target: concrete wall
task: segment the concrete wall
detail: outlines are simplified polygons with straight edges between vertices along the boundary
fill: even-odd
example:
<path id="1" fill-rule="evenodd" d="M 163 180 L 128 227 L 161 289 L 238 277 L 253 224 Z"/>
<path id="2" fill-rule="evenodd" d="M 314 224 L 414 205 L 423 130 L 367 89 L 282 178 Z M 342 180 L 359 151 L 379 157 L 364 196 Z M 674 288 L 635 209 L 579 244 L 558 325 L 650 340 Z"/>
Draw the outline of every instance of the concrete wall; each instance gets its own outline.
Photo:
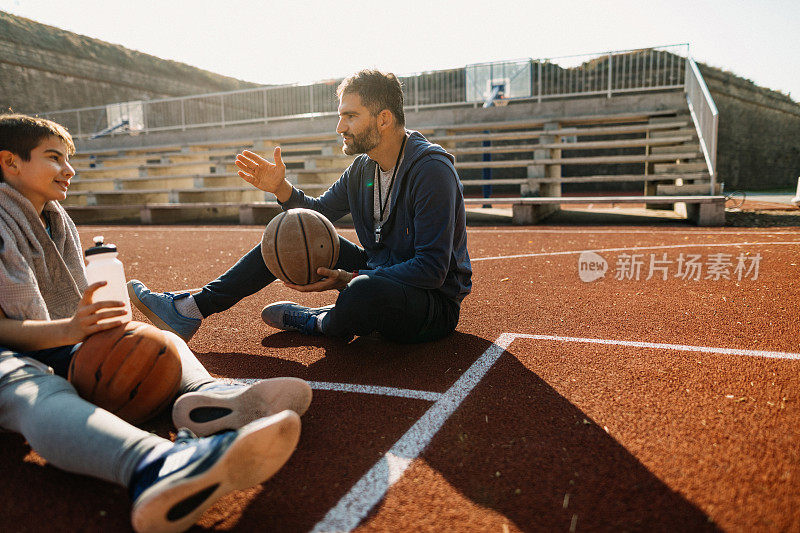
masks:
<path id="1" fill-rule="evenodd" d="M 173 61 L 167 61 L 122 47 L 0 12 L 0 110 L 28 113 L 101 105 L 118 102 L 241 89 L 257 85 L 216 74 Z"/>
<path id="2" fill-rule="evenodd" d="M 800 171 L 800 105 L 794 102 L 786 95 L 757 86 L 750 81 L 712 67 L 700 65 L 701 71 L 719 111 L 718 154 L 718 174 L 728 190 L 795 189 Z"/>

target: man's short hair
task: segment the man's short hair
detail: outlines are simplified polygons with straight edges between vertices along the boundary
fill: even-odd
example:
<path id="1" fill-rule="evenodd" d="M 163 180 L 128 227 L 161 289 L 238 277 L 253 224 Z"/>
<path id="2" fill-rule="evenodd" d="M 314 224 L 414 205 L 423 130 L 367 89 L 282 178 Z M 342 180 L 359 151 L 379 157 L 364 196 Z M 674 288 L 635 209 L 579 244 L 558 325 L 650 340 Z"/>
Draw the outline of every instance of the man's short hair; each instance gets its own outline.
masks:
<path id="1" fill-rule="evenodd" d="M 363 105 L 369 109 L 372 114 L 376 115 L 385 109 L 389 110 L 396 118 L 398 126 L 405 127 L 405 121 L 402 85 L 398 78 L 392 73 L 385 73 L 372 69 L 364 69 L 342 81 L 337 89 L 337 97 L 341 98 L 345 93 L 354 93 L 359 95 Z"/>
<path id="2" fill-rule="evenodd" d="M 75 151 L 75 146 L 71 136 L 65 127 L 51 120 L 19 114 L 1 114 L 0 119 L 0 151 L 10 151 L 26 161 L 30 161 L 31 153 L 46 137 L 55 137 L 63 141 L 67 149 L 67 155 L 73 155 Z M 0 169 L 0 181 L 4 180 Z"/>

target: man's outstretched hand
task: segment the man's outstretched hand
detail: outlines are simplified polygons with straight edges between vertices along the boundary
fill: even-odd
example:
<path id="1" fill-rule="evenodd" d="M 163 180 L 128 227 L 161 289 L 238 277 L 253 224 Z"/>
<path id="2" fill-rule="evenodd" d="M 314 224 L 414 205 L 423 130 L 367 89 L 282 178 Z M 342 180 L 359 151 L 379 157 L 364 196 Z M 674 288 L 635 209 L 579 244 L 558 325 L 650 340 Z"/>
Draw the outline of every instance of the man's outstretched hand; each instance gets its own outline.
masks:
<path id="1" fill-rule="evenodd" d="M 235 164 L 238 168 L 238 175 L 247 182 L 262 190 L 276 195 L 280 202 L 286 202 L 291 195 L 292 187 L 285 179 L 286 167 L 282 160 L 280 147 L 274 147 L 274 164 L 252 151 L 246 150 L 236 156 Z"/>
<path id="2" fill-rule="evenodd" d="M 285 286 L 300 292 L 321 292 L 329 290 L 338 290 L 344 288 L 355 277 L 353 273 L 341 269 L 333 270 L 320 267 L 316 270 L 318 274 L 324 276 L 324 278 L 314 283 L 303 285 L 297 285 L 285 283 Z"/>

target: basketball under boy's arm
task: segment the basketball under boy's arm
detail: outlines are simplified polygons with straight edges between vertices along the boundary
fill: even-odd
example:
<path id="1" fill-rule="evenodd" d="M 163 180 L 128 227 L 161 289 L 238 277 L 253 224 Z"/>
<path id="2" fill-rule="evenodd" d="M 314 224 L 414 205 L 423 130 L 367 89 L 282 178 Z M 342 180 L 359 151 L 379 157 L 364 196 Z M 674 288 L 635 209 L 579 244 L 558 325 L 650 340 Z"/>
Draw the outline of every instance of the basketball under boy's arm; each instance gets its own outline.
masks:
<path id="1" fill-rule="evenodd" d="M 68 318 L 53 320 L 18 320 L 7 318 L 0 308 L 0 346 L 20 351 L 33 351 L 75 344 L 82 341 L 91 334 L 121 325 L 121 319 L 113 320 L 98 325 L 99 320 L 121 316 L 126 313 L 123 302 L 111 301 L 91 302 L 92 294 L 107 282 L 98 282 L 89 286 L 85 292 L 74 315 Z"/>
<path id="2" fill-rule="evenodd" d="M 285 177 L 286 166 L 282 161 L 280 147 L 275 147 L 274 154 L 275 163 L 271 163 L 252 151 L 246 150 L 236 156 L 235 165 L 239 168 L 238 175 L 247 182 L 262 190 L 274 194 L 281 203 L 288 201 L 292 193 L 292 187 Z"/>

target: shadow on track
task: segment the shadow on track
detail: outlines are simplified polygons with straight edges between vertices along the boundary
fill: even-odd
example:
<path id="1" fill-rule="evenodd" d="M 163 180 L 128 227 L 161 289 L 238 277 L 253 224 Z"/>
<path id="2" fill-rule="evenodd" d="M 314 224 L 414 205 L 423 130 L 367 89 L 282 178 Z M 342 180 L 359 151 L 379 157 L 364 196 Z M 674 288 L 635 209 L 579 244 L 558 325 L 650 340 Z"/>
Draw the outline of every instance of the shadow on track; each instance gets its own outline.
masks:
<path id="1" fill-rule="evenodd" d="M 703 512 L 657 478 L 634 456 L 579 409 L 513 357 L 513 345 L 510 352 L 506 352 L 440 431 L 423 454 L 422 459 L 465 496 L 478 505 L 496 510 L 524 531 L 569 531 L 574 515 L 578 530 L 712 531 L 717 529 Z"/>

